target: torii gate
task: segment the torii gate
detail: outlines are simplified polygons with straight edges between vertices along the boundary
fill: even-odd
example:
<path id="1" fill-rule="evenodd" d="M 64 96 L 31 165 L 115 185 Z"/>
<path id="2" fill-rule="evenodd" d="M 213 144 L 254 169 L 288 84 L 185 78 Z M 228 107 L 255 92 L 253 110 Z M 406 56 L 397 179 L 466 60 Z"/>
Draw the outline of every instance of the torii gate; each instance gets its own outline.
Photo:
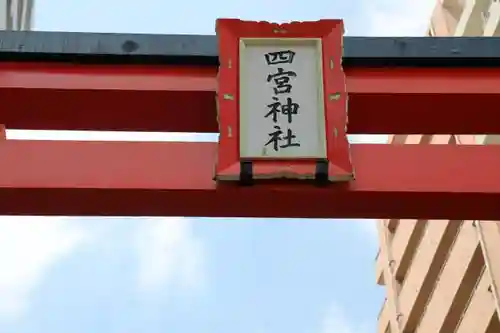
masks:
<path id="1" fill-rule="evenodd" d="M 0 61 L 0 123 L 11 129 L 153 131 L 217 133 L 222 128 L 221 143 L 179 142 L 91 142 L 5 140 L 0 143 L 0 215 L 87 215 L 247 217 L 362 218 L 424 218 L 500 220 L 500 146 L 354 144 L 348 147 L 342 123 L 347 120 L 341 106 L 330 108 L 328 102 L 346 103 L 341 66 L 341 22 L 332 20 L 287 25 L 221 20 L 218 27 L 221 53 L 219 96 L 219 125 L 216 102 L 218 54 L 216 36 L 170 36 L 41 32 L 0 32 Z M 347 37 L 344 42 L 343 66 L 349 101 L 347 134 L 500 134 L 500 57 L 500 40 L 491 38 L 375 38 Z M 312 178 L 323 178 L 322 184 L 306 180 L 251 180 L 269 166 L 286 167 L 289 162 L 296 177 L 311 172 L 311 163 L 284 159 L 280 163 L 256 161 L 253 166 L 238 156 L 238 134 L 225 132 L 231 123 L 241 130 L 247 124 L 238 123 L 239 83 L 250 85 L 252 79 L 240 79 L 238 49 L 241 38 L 256 37 L 256 47 L 277 45 L 264 40 L 274 34 L 285 44 L 296 38 L 315 40 L 316 59 L 322 59 L 324 88 L 336 86 L 337 96 L 323 90 L 327 123 L 326 135 L 330 154 L 333 141 L 337 153 L 322 159 L 333 169 L 316 162 Z M 339 182 L 327 182 L 328 171 L 349 173 L 355 169 L 355 180 L 347 178 Z M 224 177 L 223 163 L 233 164 L 229 174 L 237 178 L 214 180 L 214 167 Z M 336 125 L 332 136 L 328 123 Z M 248 41 L 245 52 L 250 52 L 251 45 Z M 331 63 L 333 74 L 326 73 Z"/>

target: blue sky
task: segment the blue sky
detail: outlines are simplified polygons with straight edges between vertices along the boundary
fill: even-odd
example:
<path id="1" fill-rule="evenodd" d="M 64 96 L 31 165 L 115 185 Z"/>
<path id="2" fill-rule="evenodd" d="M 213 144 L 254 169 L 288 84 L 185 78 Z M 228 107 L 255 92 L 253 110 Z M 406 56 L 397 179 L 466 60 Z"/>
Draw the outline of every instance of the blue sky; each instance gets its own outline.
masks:
<path id="1" fill-rule="evenodd" d="M 377 247 L 377 238 L 373 221 L 321 220 L 189 219 L 185 218 L 135 219 L 3 217 L 0 223 L 0 333 L 38 333 L 47 332 L 98 333 L 159 332 L 186 333 L 200 332 L 207 333 L 362 333 L 375 332 L 377 315 L 383 298 L 383 290 L 375 284 L 374 263 Z M 344 18 L 348 35 L 418 36 L 423 34 L 434 0 L 378 0 L 328 1 L 320 0 L 277 2 L 258 0 L 248 2 L 210 1 L 171 2 L 155 0 L 132 1 L 126 0 L 36 0 L 35 25 L 36 30 L 99 32 L 213 34 L 216 17 L 233 17 L 271 21 L 314 20 L 321 18 Z M 104 139 L 124 139 L 107 133 L 74 134 L 8 131 L 9 138 Z M 165 139 L 163 135 L 129 136 L 125 139 L 135 138 L 151 140 Z M 372 142 L 382 139 L 363 136 L 353 139 L 357 142 Z M 177 136 L 173 138 L 194 139 Z"/>

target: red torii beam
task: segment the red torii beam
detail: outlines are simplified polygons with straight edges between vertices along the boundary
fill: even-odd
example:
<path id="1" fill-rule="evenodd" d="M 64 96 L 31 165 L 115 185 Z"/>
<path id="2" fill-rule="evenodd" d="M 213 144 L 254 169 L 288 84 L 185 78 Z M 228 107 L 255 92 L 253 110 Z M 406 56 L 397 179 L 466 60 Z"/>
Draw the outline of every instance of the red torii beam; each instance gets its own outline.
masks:
<path id="1" fill-rule="evenodd" d="M 0 62 L 0 99 L 5 103 L 16 107 L 1 111 L 1 120 L 11 129 L 56 130 L 146 131 L 217 133 L 218 129 L 215 102 L 217 66 L 184 65 L 88 64 L 76 65 L 62 61 L 58 62 L 13 62 L 11 57 L 8 62 Z M 500 133 L 498 114 L 495 108 L 478 108 L 478 98 L 483 105 L 500 105 L 500 67 L 473 68 L 473 62 L 462 67 L 445 66 L 443 58 L 443 67 L 412 67 L 409 59 L 405 66 L 383 67 L 346 67 L 347 89 L 349 93 L 349 118 L 348 133 L 353 134 L 434 134 L 438 133 L 489 134 Z"/>
<path id="2" fill-rule="evenodd" d="M 176 216 L 359 218 L 399 218 L 500 219 L 500 146 L 406 145 L 352 145 L 352 162 L 356 169 L 356 180 L 348 184 L 334 184 L 320 188 L 306 184 L 286 184 L 275 182 L 244 187 L 231 183 L 218 184 L 212 180 L 217 151 L 217 143 L 71 142 L 6 140 L 0 143 L 0 215 L 153 215 Z M 75 49 L 53 45 L 54 50 L 38 50 L 26 42 L 48 38 L 62 41 L 70 35 L 58 33 L 22 33 L 38 37 L 21 41 L 24 51 L 12 44 L 18 35 L 13 32 L 0 32 L 6 50 L 0 50 L 0 95 L 7 108 L 0 111 L 0 122 L 13 129 L 60 129 L 216 132 L 215 91 L 217 66 L 211 37 L 170 37 L 173 51 L 140 51 L 142 46 L 160 45 L 165 36 L 71 34 Z M 345 61 L 349 94 L 349 133 L 374 134 L 489 134 L 500 133 L 500 125 L 494 105 L 500 103 L 500 60 L 485 53 L 500 47 L 499 41 L 486 39 L 472 42 L 468 39 L 347 39 Z M 81 51 L 90 49 L 79 38 L 101 46 L 104 51 Z"/>

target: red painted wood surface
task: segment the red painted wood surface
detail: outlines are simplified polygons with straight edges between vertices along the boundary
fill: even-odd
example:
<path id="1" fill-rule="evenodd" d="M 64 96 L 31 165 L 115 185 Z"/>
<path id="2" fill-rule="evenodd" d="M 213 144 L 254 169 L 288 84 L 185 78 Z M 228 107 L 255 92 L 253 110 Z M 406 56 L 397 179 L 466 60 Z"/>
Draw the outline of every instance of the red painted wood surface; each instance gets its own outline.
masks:
<path id="1" fill-rule="evenodd" d="M 192 132 L 218 132 L 215 103 L 216 67 L 104 66 L 32 63 L 0 63 L 0 98 L 7 107 L 0 111 L 0 122 L 13 129 L 114 130 Z M 500 104 L 500 68 L 382 68 L 346 68 L 347 89 L 349 93 L 349 119 L 348 132 L 354 134 L 496 134 L 500 133 L 500 125 L 496 106 Z"/>
<path id="2" fill-rule="evenodd" d="M 308 184 L 283 184 L 278 182 L 245 187 L 228 184 L 218 185 L 212 180 L 217 151 L 217 143 L 82 142 L 5 140 L 0 145 L 0 214 L 49 215 L 122 215 L 139 216 L 150 215 L 183 216 L 352 218 L 434 218 L 500 220 L 500 146 L 410 145 L 352 145 L 352 157 L 357 173 L 357 180 L 349 184 L 335 184 L 322 189 Z"/>
<path id="3" fill-rule="evenodd" d="M 242 21 L 235 19 L 219 19 L 216 26 L 219 46 L 218 101 L 219 108 L 218 117 L 220 131 L 218 157 L 216 168 L 217 179 L 228 180 L 238 180 L 240 173 L 240 88 L 239 84 L 240 72 L 240 38 L 279 38 L 283 39 L 312 38 L 321 39 L 322 53 L 323 101 L 325 122 L 326 158 L 328 165 L 328 175 L 330 180 L 352 180 L 353 169 L 350 158 L 349 145 L 346 134 L 347 118 L 347 96 L 345 78 L 342 68 L 342 44 L 344 29 L 343 20 L 321 20 L 313 22 L 295 22 L 287 24 L 280 24 L 265 22 Z M 253 179 L 263 178 L 267 179 L 286 174 L 292 178 L 315 178 L 316 159 L 286 160 L 275 159 L 263 160 L 253 159 Z M 329 95 L 338 95 L 337 100 L 330 99 Z M 226 95 L 232 95 L 233 99 L 227 99 Z"/>

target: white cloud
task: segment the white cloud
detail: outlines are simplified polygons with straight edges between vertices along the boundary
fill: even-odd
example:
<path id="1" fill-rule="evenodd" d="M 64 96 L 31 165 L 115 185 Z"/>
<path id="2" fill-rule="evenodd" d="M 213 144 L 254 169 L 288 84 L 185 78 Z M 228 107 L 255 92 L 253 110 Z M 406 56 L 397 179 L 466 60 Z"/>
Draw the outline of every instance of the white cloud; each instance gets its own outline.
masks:
<path id="1" fill-rule="evenodd" d="M 28 309 L 35 290 L 49 273 L 53 266 L 85 245 L 94 245 L 98 242 L 106 242 L 110 233 L 115 234 L 114 230 L 120 228 L 122 218 L 97 218 L 76 219 L 65 217 L 0 217 L 0 320 L 5 321 L 19 320 Z M 135 232 L 137 257 L 139 269 L 137 273 L 139 287 L 142 292 L 153 294 L 161 288 L 179 288 L 189 291 L 197 290 L 202 287 L 205 280 L 204 259 L 204 250 L 201 242 L 193 233 L 191 220 L 180 218 L 140 218 L 135 220 L 137 228 L 129 231 Z M 118 223 L 103 223 L 108 222 L 115 221 Z M 91 223 L 97 220 L 101 223 Z"/>
<path id="2" fill-rule="evenodd" d="M 151 218 L 140 222 L 137 238 L 137 248 L 139 256 L 139 264 L 138 281 L 140 290 L 147 293 L 156 291 L 160 288 L 181 288 L 188 291 L 199 290 L 203 285 L 206 277 L 205 270 L 205 254 L 203 243 L 193 234 L 192 220 L 181 218 Z"/>
<path id="3" fill-rule="evenodd" d="M 433 9 L 436 4 L 436 0 L 381 0 L 377 1 L 364 1 L 364 14 L 368 19 L 368 26 L 366 30 L 369 36 L 424 36 L 428 27 Z"/>
<path id="4" fill-rule="evenodd" d="M 349 320 L 349 318 L 345 313 L 342 307 L 341 307 L 336 303 L 332 303 L 325 313 L 320 329 L 319 333 L 371 333 L 375 331 L 369 328 L 367 324 L 359 321 L 360 320 L 353 321 Z M 355 313 L 353 317 L 355 317 Z"/>
<path id="5" fill-rule="evenodd" d="M 5 216 L 0 218 L 0 316 L 5 318 L 14 319 L 22 315 L 29 305 L 30 296 L 37 284 L 43 279 L 54 264 L 71 253 L 87 239 L 87 233 L 77 224 L 67 218 L 47 217 L 43 218 L 33 217 L 9 217 Z"/>

